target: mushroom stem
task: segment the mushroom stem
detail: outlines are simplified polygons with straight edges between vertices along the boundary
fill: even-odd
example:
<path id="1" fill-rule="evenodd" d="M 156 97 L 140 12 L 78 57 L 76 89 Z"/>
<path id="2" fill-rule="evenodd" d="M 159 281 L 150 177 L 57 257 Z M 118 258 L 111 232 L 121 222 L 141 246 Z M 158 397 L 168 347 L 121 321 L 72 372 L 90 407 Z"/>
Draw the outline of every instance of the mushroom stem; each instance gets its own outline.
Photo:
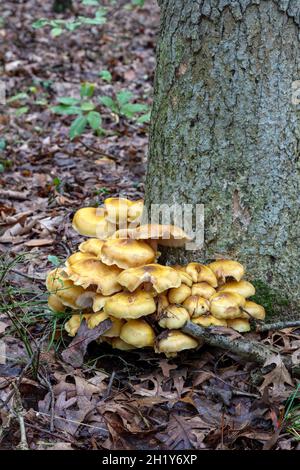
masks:
<path id="1" fill-rule="evenodd" d="M 214 333 L 208 328 L 204 328 L 189 321 L 181 328 L 181 331 L 199 340 L 200 339 L 205 341 L 208 345 L 221 348 L 230 351 L 245 360 L 255 362 L 262 365 L 271 357 L 280 353 L 276 350 L 255 341 L 250 341 L 241 336 L 239 339 L 233 339 L 227 336 L 215 333 Z M 300 377 L 300 366 L 293 366 L 291 359 L 287 357 L 282 357 L 283 361 L 286 366 L 296 377 Z"/>

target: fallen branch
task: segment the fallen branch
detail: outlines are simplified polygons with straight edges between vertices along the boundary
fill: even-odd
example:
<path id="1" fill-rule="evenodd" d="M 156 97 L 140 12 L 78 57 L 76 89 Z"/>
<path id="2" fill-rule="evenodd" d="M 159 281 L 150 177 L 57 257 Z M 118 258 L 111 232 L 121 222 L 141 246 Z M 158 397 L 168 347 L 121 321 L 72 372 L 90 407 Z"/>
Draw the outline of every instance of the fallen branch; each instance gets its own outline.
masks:
<path id="1" fill-rule="evenodd" d="M 275 354 L 279 354 L 278 350 L 267 346 L 256 341 L 250 341 L 241 336 L 242 337 L 236 339 L 225 335 L 216 333 L 210 328 L 204 328 L 189 321 L 183 326 L 182 331 L 187 334 L 197 339 L 206 343 L 211 346 L 220 348 L 232 352 L 248 362 L 254 362 L 260 365 L 262 365 Z M 300 366 L 296 366 L 292 363 L 291 359 L 287 357 L 282 357 L 283 361 L 288 370 L 293 373 L 293 376 L 300 377 Z"/>
<path id="2" fill-rule="evenodd" d="M 268 324 L 269 323 L 265 323 L 259 324 L 255 322 L 255 331 L 259 332 L 263 332 L 273 330 L 281 330 L 286 328 L 299 327 L 300 327 L 300 320 L 291 320 L 287 321 L 280 321 Z"/>

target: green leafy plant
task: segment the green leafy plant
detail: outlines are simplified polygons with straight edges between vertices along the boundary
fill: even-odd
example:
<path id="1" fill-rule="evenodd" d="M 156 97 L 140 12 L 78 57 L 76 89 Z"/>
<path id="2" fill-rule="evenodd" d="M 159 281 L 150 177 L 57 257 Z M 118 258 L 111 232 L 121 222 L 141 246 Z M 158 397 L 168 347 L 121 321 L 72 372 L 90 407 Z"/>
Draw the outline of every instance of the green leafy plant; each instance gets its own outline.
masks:
<path id="1" fill-rule="evenodd" d="M 73 19 L 63 20 L 65 19 L 53 19 L 41 18 L 34 22 L 31 26 L 35 29 L 40 29 L 46 27 L 50 27 L 50 30 L 52 37 L 57 37 L 64 33 L 68 32 L 72 32 L 83 26 L 102 25 L 106 23 L 106 16 L 107 12 L 105 8 L 99 8 L 96 12 L 94 17 L 79 16 Z"/>
<path id="2" fill-rule="evenodd" d="M 133 103 L 133 94 L 128 90 L 124 90 L 116 93 L 115 99 L 108 96 L 104 96 L 100 97 L 100 103 L 106 107 L 114 114 L 120 117 L 122 116 L 126 118 L 136 120 L 139 122 L 147 122 L 149 113 L 148 110 L 148 106 L 144 104 Z M 142 116 L 138 117 L 141 113 L 142 113 Z"/>
<path id="3" fill-rule="evenodd" d="M 286 409 L 284 417 L 283 422 L 287 431 L 293 435 L 296 439 L 300 441 L 300 385 L 299 383 L 296 389 L 289 398 L 286 403 Z"/>
<path id="4" fill-rule="evenodd" d="M 14 112 L 16 117 L 18 117 L 29 112 L 31 105 L 40 106 L 44 106 L 48 104 L 47 98 L 47 94 L 42 92 L 42 94 L 35 84 L 31 86 L 27 87 L 25 91 L 19 92 L 7 99 L 6 103 L 16 110 Z"/>
<path id="5" fill-rule="evenodd" d="M 76 116 L 71 125 L 69 133 L 70 138 L 73 139 L 83 134 L 85 130 L 90 129 L 98 135 L 106 134 L 102 126 L 102 118 L 100 104 L 104 107 L 108 109 L 113 116 L 122 117 L 131 120 L 135 120 L 139 122 L 147 122 L 150 112 L 144 113 L 149 110 L 147 105 L 135 103 L 132 103 L 133 95 L 130 91 L 126 90 L 117 93 L 115 99 L 108 96 L 99 97 L 100 105 L 94 100 L 95 84 L 91 83 L 82 83 L 80 91 L 80 98 L 68 97 L 62 97 L 58 98 L 58 104 L 50 108 L 54 113 L 67 116 Z"/>

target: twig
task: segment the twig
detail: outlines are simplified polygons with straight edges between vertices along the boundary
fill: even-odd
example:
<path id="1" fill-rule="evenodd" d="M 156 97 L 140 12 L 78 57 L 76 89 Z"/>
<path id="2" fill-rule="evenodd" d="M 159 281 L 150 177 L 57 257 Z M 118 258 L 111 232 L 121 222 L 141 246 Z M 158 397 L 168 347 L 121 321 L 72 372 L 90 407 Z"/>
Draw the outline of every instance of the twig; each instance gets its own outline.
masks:
<path id="1" fill-rule="evenodd" d="M 255 323 L 255 328 L 257 332 L 263 332 L 273 330 L 281 330 L 286 328 L 299 327 L 300 327 L 300 320 L 290 320 L 288 321 L 280 321 L 268 324 L 266 323 L 259 324 Z"/>
<path id="2" fill-rule="evenodd" d="M 213 333 L 210 328 L 204 328 L 189 321 L 181 328 L 183 332 L 193 337 L 206 343 L 211 346 L 220 348 L 236 354 L 244 360 L 253 362 L 262 365 L 271 357 L 275 354 L 279 354 L 278 350 L 266 346 L 256 341 L 250 341 L 242 337 L 237 339 L 233 339 L 227 336 L 221 334 Z M 294 366 L 290 357 L 283 357 L 283 361 L 286 366 L 296 377 L 300 377 L 300 366 Z"/>
<path id="3" fill-rule="evenodd" d="M 8 199 L 23 200 L 23 201 L 28 199 L 28 193 L 17 191 L 0 189 L 0 197 L 4 197 Z"/>
<path id="4" fill-rule="evenodd" d="M 116 374 L 115 371 L 113 371 L 110 378 L 107 389 L 103 398 L 103 400 L 104 400 L 108 399 L 111 393 L 111 390 L 115 375 Z"/>
<path id="5" fill-rule="evenodd" d="M 13 382 L 13 386 L 15 389 L 15 402 L 13 407 L 13 411 L 17 418 L 18 418 L 20 430 L 20 441 L 18 445 L 19 450 L 29 450 L 27 439 L 26 432 L 24 417 L 24 410 L 19 390 L 16 384 L 14 383 Z"/>
<path id="6" fill-rule="evenodd" d="M 97 149 L 94 147 L 88 145 L 80 139 L 77 140 L 85 147 L 85 148 L 98 154 L 104 157 L 106 157 L 113 160 L 118 160 L 118 158 L 112 155 L 106 153 L 99 149 Z"/>

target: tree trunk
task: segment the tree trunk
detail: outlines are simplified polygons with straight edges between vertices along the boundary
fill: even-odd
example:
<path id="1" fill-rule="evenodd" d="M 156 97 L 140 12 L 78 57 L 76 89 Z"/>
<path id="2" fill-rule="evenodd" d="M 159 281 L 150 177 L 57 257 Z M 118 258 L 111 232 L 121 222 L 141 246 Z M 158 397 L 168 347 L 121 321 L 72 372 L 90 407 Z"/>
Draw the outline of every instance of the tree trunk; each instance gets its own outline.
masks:
<path id="1" fill-rule="evenodd" d="M 193 260 L 208 261 L 217 257 L 234 258 L 244 263 L 251 278 L 279 289 L 299 306 L 300 298 L 300 210 L 300 162 L 299 158 L 300 114 L 295 96 L 300 74 L 300 1 L 294 0 L 161 0 L 161 28 L 157 54 L 157 66 L 155 82 L 146 191 L 146 204 L 201 203 L 205 205 L 205 238 L 203 250 L 195 252 L 180 250 L 168 250 L 167 256 L 169 263 Z"/>

